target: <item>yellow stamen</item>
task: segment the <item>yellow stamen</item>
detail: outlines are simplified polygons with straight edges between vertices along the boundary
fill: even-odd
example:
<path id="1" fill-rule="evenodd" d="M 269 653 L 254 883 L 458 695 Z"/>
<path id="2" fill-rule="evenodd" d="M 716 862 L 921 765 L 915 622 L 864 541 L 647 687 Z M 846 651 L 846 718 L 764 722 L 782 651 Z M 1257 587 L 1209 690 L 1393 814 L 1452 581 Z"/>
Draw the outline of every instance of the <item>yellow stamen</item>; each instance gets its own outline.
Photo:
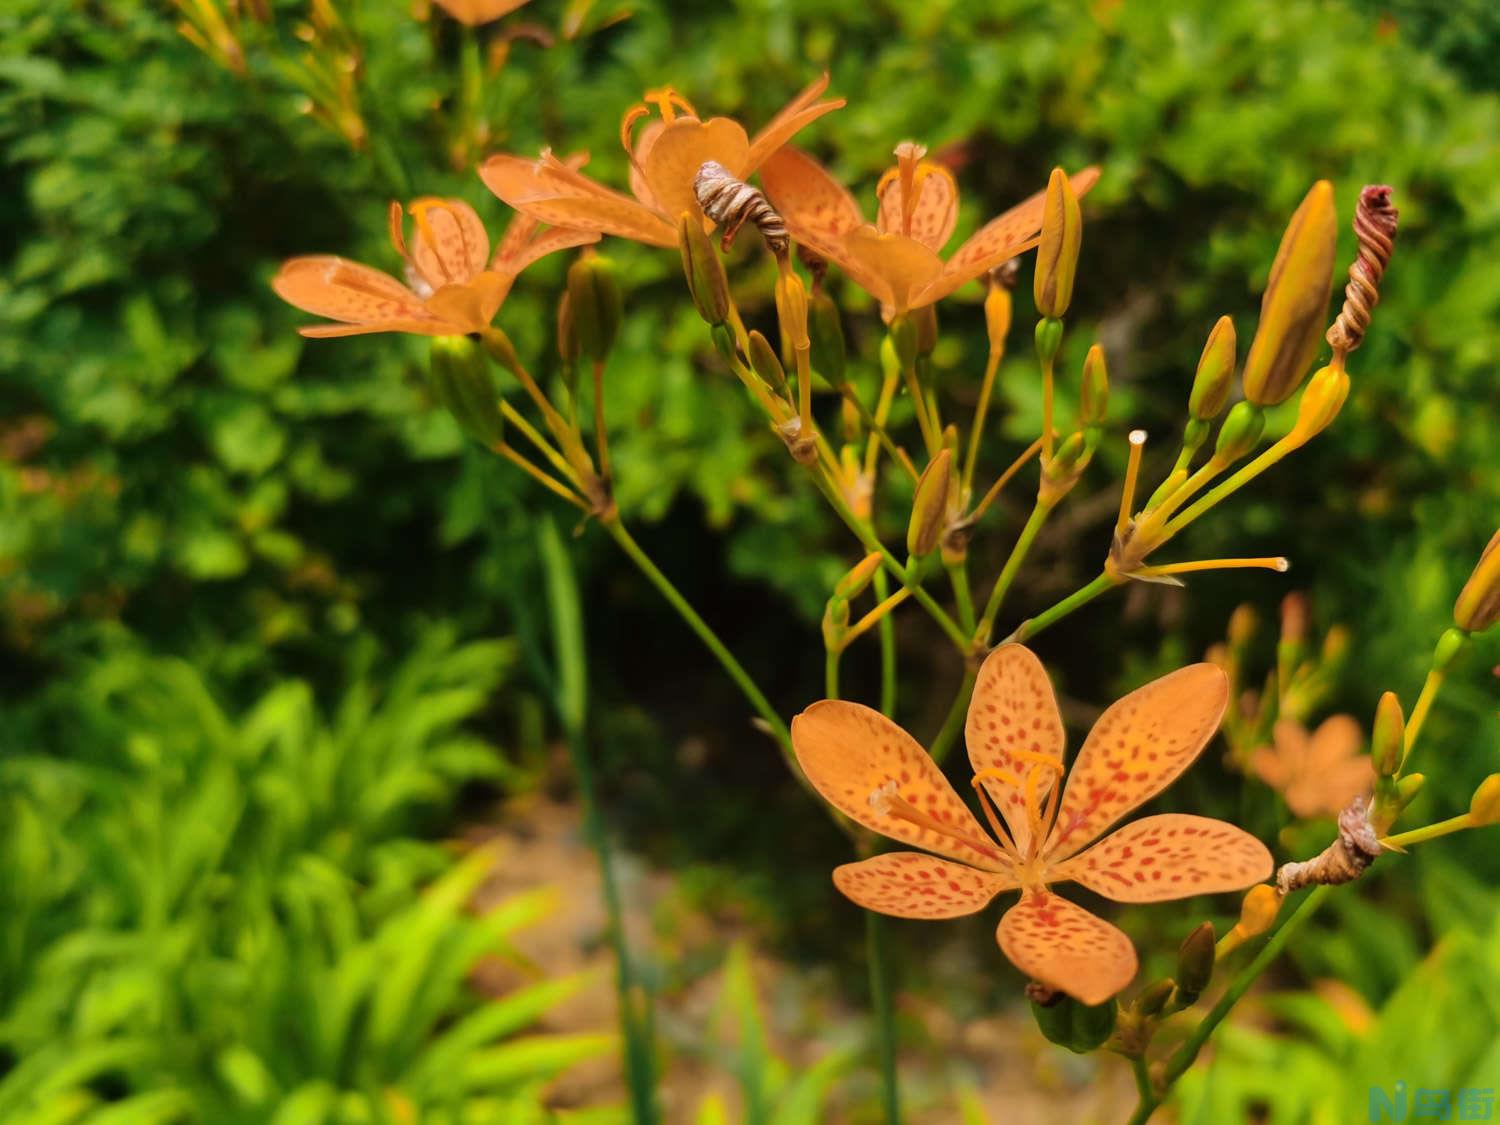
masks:
<path id="1" fill-rule="evenodd" d="M 1159 577 L 1210 570 L 1258 568 L 1286 572 L 1291 564 L 1286 557 L 1270 557 L 1235 559 L 1212 559 L 1140 568 L 1129 573 L 1131 577 Z"/>
<path id="2" fill-rule="evenodd" d="M 680 109 L 689 116 L 697 116 L 694 107 L 671 86 L 646 91 L 643 100 L 647 103 L 655 105 L 665 123 L 670 124 L 676 120 L 676 110 Z"/>
<path id="3" fill-rule="evenodd" d="M 1023 783 L 1020 778 L 1011 773 L 1000 768 L 992 767 L 975 772 L 972 782 L 977 787 L 982 780 L 991 777 L 995 777 L 1016 788 L 1020 788 Z"/>
<path id="4" fill-rule="evenodd" d="M 974 839 L 952 826 L 941 821 L 922 811 L 896 793 L 876 791 L 872 796 L 871 804 L 878 812 L 910 823 L 939 835 L 958 842 L 987 857 L 998 860 L 1002 858 L 1001 853 L 990 843 Z"/>
<path id="5" fill-rule="evenodd" d="M 994 834 L 1004 850 L 1016 861 L 1020 862 L 1019 850 L 1002 824 L 994 804 L 980 783 L 980 776 L 976 775 L 972 782 L 978 796 L 981 808 Z M 992 771 L 981 771 L 981 773 L 988 773 Z"/>
<path id="6" fill-rule="evenodd" d="M 1006 485 L 1042 448 L 1042 440 L 1039 436 L 1024 452 L 1015 459 L 990 488 L 970 515 L 969 520 L 976 523 L 981 518 Z"/>
<path id="7" fill-rule="evenodd" d="M 637 104 L 626 111 L 621 120 L 620 135 L 621 144 L 632 164 L 636 165 L 636 160 L 633 150 L 633 130 L 637 122 L 651 113 L 650 107 L 644 104 Z"/>
<path id="8" fill-rule="evenodd" d="M 1136 429 L 1129 434 L 1130 449 L 1118 516 L 1115 529 L 1117 535 L 1122 535 L 1129 524 L 1133 509 L 1137 480 L 1144 446 L 1147 436 L 1144 430 Z"/>

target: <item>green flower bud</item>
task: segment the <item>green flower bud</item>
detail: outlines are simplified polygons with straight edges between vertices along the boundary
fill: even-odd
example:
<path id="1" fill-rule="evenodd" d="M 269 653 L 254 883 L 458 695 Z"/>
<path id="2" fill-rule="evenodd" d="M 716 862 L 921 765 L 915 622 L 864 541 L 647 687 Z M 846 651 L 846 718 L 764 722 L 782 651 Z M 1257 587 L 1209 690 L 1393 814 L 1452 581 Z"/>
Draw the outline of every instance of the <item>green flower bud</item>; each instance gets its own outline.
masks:
<path id="1" fill-rule="evenodd" d="M 1290 397 L 1300 383 L 1317 351 L 1327 312 L 1336 254 L 1337 222 L 1332 186 L 1327 180 L 1315 183 L 1289 222 L 1270 273 L 1262 303 L 1260 320 L 1245 365 L 1242 381 L 1246 398 L 1261 406 L 1276 405 Z"/>
<path id="2" fill-rule="evenodd" d="M 1455 602 L 1453 614 L 1456 627 L 1470 633 L 1486 631 L 1500 621 L 1500 548 L 1500 530 L 1497 530 L 1483 551 L 1478 562 Z"/>
<path id="3" fill-rule="evenodd" d="M 918 351 L 917 343 L 918 337 L 916 327 L 909 316 L 901 315 L 892 320 L 889 326 L 888 335 L 902 371 L 914 368 Z"/>
<path id="4" fill-rule="evenodd" d="M 784 368 L 772 347 L 762 333 L 753 329 L 748 336 L 748 347 L 750 363 L 755 372 L 771 387 L 779 391 L 784 391 L 787 386 L 787 379 Z"/>
<path id="5" fill-rule="evenodd" d="M 1404 714 L 1398 698 L 1394 692 L 1388 691 L 1380 697 L 1373 725 L 1371 744 L 1372 761 L 1377 775 L 1381 777 L 1393 777 L 1399 768 L 1404 748 L 1405 728 Z"/>
<path id="6" fill-rule="evenodd" d="M 1236 332 L 1229 316 L 1222 316 L 1211 331 L 1199 361 L 1189 398 L 1189 411 L 1193 419 L 1207 422 L 1217 417 L 1225 408 L 1232 386 L 1236 362 Z"/>
<path id="7" fill-rule="evenodd" d="M 844 382 L 846 366 L 846 347 L 840 312 L 837 305 L 826 292 L 818 291 L 809 299 L 809 321 L 808 326 L 811 350 L 811 366 L 836 388 Z"/>
<path id="8" fill-rule="evenodd" d="M 1434 651 L 1432 667 L 1440 672 L 1445 671 L 1467 644 L 1469 634 L 1458 628 L 1450 627 L 1440 637 Z"/>
<path id="9" fill-rule="evenodd" d="M 1489 775 L 1476 789 L 1471 799 L 1469 814 L 1473 826 L 1480 827 L 1493 825 L 1500 822 L 1500 773 Z"/>
<path id="10" fill-rule="evenodd" d="M 1052 360 L 1059 350 L 1063 333 L 1063 325 L 1060 319 L 1044 318 L 1038 322 L 1035 331 L 1035 345 L 1039 358 L 1044 362 Z"/>
<path id="11" fill-rule="evenodd" d="M 1037 253 L 1034 289 L 1035 303 L 1040 316 L 1057 320 L 1064 315 L 1070 303 L 1081 245 L 1082 227 L 1081 213 L 1077 199 L 1066 173 L 1059 167 L 1051 173 L 1044 200 L 1043 220 Z"/>
<path id="12" fill-rule="evenodd" d="M 834 597 L 846 600 L 854 598 L 863 592 L 881 566 L 882 556 L 880 552 L 871 552 L 841 577 L 834 589 Z"/>
<path id="13" fill-rule="evenodd" d="M 491 447 L 499 443 L 503 435 L 503 419 L 499 409 L 498 391 L 482 347 L 469 336 L 433 337 L 431 343 L 429 373 L 430 386 L 437 401 L 451 412 L 465 432 L 484 445 Z"/>
<path id="14" fill-rule="evenodd" d="M 1192 1003 L 1198 998 L 1211 980 L 1215 962 L 1215 935 L 1213 925 L 1209 922 L 1204 922 L 1190 933 L 1179 948 L 1177 986 L 1180 998 L 1186 1003 Z"/>
<path id="15" fill-rule="evenodd" d="M 727 321 L 730 307 L 728 283 L 723 264 L 703 230 L 702 223 L 695 214 L 684 212 L 678 221 L 678 240 L 685 275 L 692 299 L 701 317 L 710 325 L 721 325 Z"/>
<path id="16" fill-rule="evenodd" d="M 1260 439 L 1264 428 L 1265 416 L 1260 406 L 1248 401 L 1243 401 L 1232 407 L 1220 428 L 1215 451 L 1216 455 L 1228 462 L 1239 460 L 1253 450 Z"/>
<path id="17" fill-rule="evenodd" d="M 908 553 L 914 558 L 920 559 L 931 553 L 938 546 L 940 535 L 946 523 L 948 500 L 951 483 L 950 464 L 952 459 L 950 451 L 944 447 L 930 462 L 917 482 L 907 534 Z"/>
<path id="18" fill-rule="evenodd" d="M 1172 979 L 1168 978 L 1156 982 L 1144 989 L 1137 997 L 1133 1006 L 1136 1013 L 1145 1017 L 1154 1017 L 1162 1011 L 1177 985 Z"/>
<path id="19" fill-rule="evenodd" d="M 581 353 L 581 347 L 572 311 L 570 294 L 565 290 L 558 303 L 557 316 L 557 344 L 559 355 L 562 361 L 562 376 L 570 391 L 574 389 L 576 382 L 576 365 Z"/>
<path id="20" fill-rule="evenodd" d="M 588 254 L 575 261 L 567 273 L 567 291 L 570 310 L 582 357 L 592 362 L 603 362 L 611 351 L 617 338 L 622 317 L 622 297 L 614 267 L 608 260 L 597 254 Z"/>
<path id="21" fill-rule="evenodd" d="M 735 336 L 731 328 L 726 324 L 712 325 L 710 335 L 716 351 L 723 361 L 731 367 L 740 361 Z"/>
<path id="22" fill-rule="evenodd" d="M 1102 424 L 1106 418 L 1108 398 L 1108 377 L 1104 354 L 1099 344 L 1093 344 L 1084 360 L 1080 396 L 1080 424 L 1084 426 L 1096 426 Z"/>
<path id="23" fill-rule="evenodd" d="M 1087 1053 L 1100 1047 L 1114 1031 L 1117 1015 L 1117 1003 L 1113 998 L 1097 1005 L 1087 1005 L 1063 993 L 1056 993 L 1051 1003 L 1043 1004 L 1033 999 L 1030 1005 L 1039 1028 L 1048 1040 L 1079 1054 Z"/>
<path id="24" fill-rule="evenodd" d="M 908 315 L 915 328 L 916 336 L 916 352 L 918 356 L 930 356 L 935 349 L 939 338 L 939 330 L 936 309 L 936 304 L 928 304 L 912 310 Z"/>

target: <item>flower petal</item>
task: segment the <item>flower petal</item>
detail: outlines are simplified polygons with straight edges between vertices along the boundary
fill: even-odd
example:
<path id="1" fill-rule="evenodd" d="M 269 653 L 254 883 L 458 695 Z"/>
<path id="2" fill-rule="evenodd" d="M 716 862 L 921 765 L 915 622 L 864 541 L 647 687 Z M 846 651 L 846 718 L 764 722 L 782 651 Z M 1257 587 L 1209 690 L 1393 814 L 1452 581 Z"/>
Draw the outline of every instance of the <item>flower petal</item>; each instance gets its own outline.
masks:
<path id="1" fill-rule="evenodd" d="M 655 137 L 645 155 L 637 158 L 658 212 L 672 221 L 684 211 L 695 214 L 700 211 L 693 185 L 701 164 L 714 160 L 730 170 L 743 166 L 748 143 L 743 129 L 738 123 L 726 118 L 714 118 L 706 122 L 683 118 L 665 126 Z"/>
<path id="2" fill-rule="evenodd" d="M 430 319 L 418 320 L 403 319 L 385 320 L 356 324 L 322 324 L 305 326 L 298 329 L 299 334 L 308 338 L 334 338 L 391 332 L 430 336 L 444 336 L 461 334 L 462 329 L 448 322 Z"/>
<path id="3" fill-rule="evenodd" d="M 510 206 L 538 220 L 556 226 L 590 230 L 666 247 L 676 247 L 676 229 L 646 207 L 585 177 L 553 158 L 530 162 L 504 153 L 489 157 L 479 169 L 480 177 L 491 191 Z"/>
<path id="4" fill-rule="evenodd" d="M 462 200 L 421 197 L 407 205 L 416 227 L 416 237 L 410 241 L 411 262 L 418 272 L 434 289 L 450 284 L 464 284 L 485 269 L 489 251 L 489 238 L 482 222 L 475 210 Z"/>
<path id="5" fill-rule="evenodd" d="M 1044 890 L 1028 893 L 1000 919 L 997 935 L 999 945 L 1009 960 L 1032 979 L 1090 1005 L 1104 1002 L 1127 986 L 1137 971 L 1137 957 L 1129 938 L 1119 929 L 1069 901 Z"/>
<path id="6" fill-rule="evenodd" d="M 751 142 L 743 164 L 735 170 L 741 178 L 748 177 L 798 132 L 816 119 L 845 105 L 845 100 L 841 98 L 819 103 L 817 99 L 829 85 L 829 75 L 825 73 L 805 88 L 759 131 Z"/>
<path id="7" fill-rule="evenodd" d="M 529 242 L 502 256 L 497 255 L 491 267 L 496 273 L 513 278 L 539 259 L 554 252 L 597 242 L 600 236 L 594 231 L 563 228 L 552 228 L 538 235 Z"/>
<path id="8" fill-rule="evenodd" d="M 1242 889 L 1268 878 L 1274 866 L 1270 852 L 1259 840 L 1235 826 L 1219 820 L 1184 814 L 1164 814 L 1147 817 L 1123 826 L 1077 856 L 1048 869 L 1047 879 L 1072 880 L 1114 901 L 1134 903 L 1162 901 L 1195 895 Z"/>
<path id="9" fill-rule="evenodd" d="M 958 189 L 948 169 L 924 160 L 919 166 L 922 177 L 916 190 L 909 231 L 903 229 L 903 188 L 899 176 L 890 177 L 880 198 L 877 225 L 881 231 L 908 235 L 938 253 L 949 239 L 956 224 L 958 209 Z"/>
<path id="10" fill-rule="evenodd" d="M 896 312 L 904 312 L 910 307 L 912 294 L 928 285 L 942 271 L 942 262 L 934 252 L 918 241 L 898 234 L 881 233 L 872 225 L 866 224 L 846 234 L 843 239 L 847 254 L 856 270 L 878 278 L 890 297 L 870 289 L 871 293 L 894 307 Z"/>
<path id="11" fill-rule="evenodd" d="M 851 701 L 821 700 L 793 718 L 791 733 L 796 756 L 809 781 L 826 800 L 853 820 L 885 836 L 989 870 L 1009 870 L 1009 862 L 989 838 L 930 757 L 908 733 L 877 711 Z M 871 796 L 893 794 L 953 830 L 953 835 L 943 834 L 872 807 Z"/>
<path id="12" fill-rule="evenodd" d="M 835 239 L 864 224 L 858 206 L 848 191 L 819 164 L 806 154 L 792 147 L 783 147 L 773 154 L 761 168 L 761 178 L 767 196 L 781 216 L 795 239 L 802 242 L 806 233 L 825 239 Z"/>
<path id="13" fill-rule="evenodd" d="M 419 298 L 404 285 L 389 275 L 365 265 L 330 255 L 295 257 L 285 262 L 271 282 L 272 289 L 285 301 L 306 312 L 356 324 L 402 319 L 421 320 L 427 318 Z"/>
<path id="14" fill-rule="evenodd" d="M 529 0 L 436 0 L 439 6 L 455 19 L 470 27 L 481 25 L 498 19 L 523 5 Z"/>
<path id="15" fill-rule="evenodd" d="M 927 304 L 946 296 L 961 285 L 1034 246 L 1041 226 L 1045 194 L 1042 190 L 988 223 L 963 243 L 947 262 L 941 276 L 915 298 L 915 304 Z M 1069 183 L 1080 198 L 1098 181 L 1099 169 L 1092 166 L 1072 176 Z"/>
<path id="16" fill-rule="evenodd" d="M 1312 771 L 1320 771 L 1334 768 L 1343 762 L 1356 757 L 1359 753 L 1364 741 L 1363 731 L 1358 721 L 1348 714 L 1336 714 L 1324 720 L 1311 735 L 1307 764 Z"/>
<path id="17" fill-rule="evenodd" d="M 898 917 L 928 919 L 951 918 L 971 914 L 983 908 L 1001 891 L 1015 888 L 1019 883 L 1013 878 L 941 859 L 922 853 L 901 851 L 883 854 L 855 863 L 839 866 L 833 873 L 833 881 L 839 890 L 858 905 L 877 912 Z"/>
<path id="18" fill-rule="evenodd" d="M 1042 664 L 1031 651 L 1018 644 L 1005 644 L 992 651 L 981 666 L 967 713 L 965 735 L 970 761 L 976 775 L 997 768 L 1024 780 L 1034 763 L 1014 755 L 1016 750 L 1043 755 L 1058 762 L 1059 770 L 1040 780 L 1038 798 L 1045 797 L 1059 779 L 1065 744 L 1065 733 L 1051 684 Z M 1020 853 L 1026 854 L 1031 835 L 1026 812 L 1025 789 L 993 776 L 980 781 L 1002 814 Z"/>
<path id="19" fill-rule="evenodd" d="M 1221 668 L 1202 662 L 1177 670 L 1138 689 L 1115 703 L 1096 721 L 1071 769 L 1056 822 L 1045 848 L 1054 861 L 1076 853 L 1121 817 L 1161 791 L 1195 760 L 1216 730 L 1228 701 L 1228 679 Z"/>

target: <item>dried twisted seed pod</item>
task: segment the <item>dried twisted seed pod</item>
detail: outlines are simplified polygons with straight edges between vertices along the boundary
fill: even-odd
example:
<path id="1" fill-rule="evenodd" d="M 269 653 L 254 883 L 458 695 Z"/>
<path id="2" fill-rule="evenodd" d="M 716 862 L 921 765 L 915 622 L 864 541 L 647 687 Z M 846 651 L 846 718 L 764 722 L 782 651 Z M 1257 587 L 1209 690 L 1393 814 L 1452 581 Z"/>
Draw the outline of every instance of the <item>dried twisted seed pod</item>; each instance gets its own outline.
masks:
<path id="1" fill-rule="evenodd" d="M 1369 820 L 1367 800 L 1358 796 L 1338 817 L 1339 838 L 1319 855 L 1307 861 L 1284 864 L 1276 873 L 1277 888 L 1283 896 L 1308 886 L 1318 884 L 1335 885 L 1350 882 L 1362 875 L 1383 849 Z"/>
<path id="2" fill-rule="evenodd" d="M 1350 267 L 1344 302 L 1340 313 L 1326 335 L 1327 340 L 1337 354 L 1346 354 L 1359 346 L 1368 328 L 1373 307 L 1379 301 L 1379 286 L 1393 251 L 1399 211 L 1391 204 L 1392 189 L 1386 185 L 1369 185 L 1362 190 L 1353 222 L 1358 244 L 1357 257 Z"/>
<path id="3" fill-rule="evenodd" d="M 727 252 L 741 227 L 747 220 L 756 226 L 772 252 L 779 258 L 785 257 L 789 248 L 789 235 L 782 219 L 760 190 L 734 177 L 719 162 L 707 161 L 701 165 L 694 179 L 695 194 L 705 215 L 723 228 L 721 248 Z"/>

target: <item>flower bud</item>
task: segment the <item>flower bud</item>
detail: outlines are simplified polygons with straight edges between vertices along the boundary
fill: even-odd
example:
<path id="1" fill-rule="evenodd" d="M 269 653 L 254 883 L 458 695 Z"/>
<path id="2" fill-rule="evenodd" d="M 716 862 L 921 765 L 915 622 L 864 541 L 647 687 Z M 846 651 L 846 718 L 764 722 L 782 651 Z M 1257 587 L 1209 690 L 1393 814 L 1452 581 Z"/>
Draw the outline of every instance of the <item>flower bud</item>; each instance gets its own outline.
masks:
<path id="1" fill-rule="evenodd" d="M 810 350 L 808 297 L 806 289 L 799 275 L 789 269 L 780 274 L 775 285 L 774 294 L 783 336 L 783 346 L 789 346 L 794 352 Z"/>
<path id="2" fill-rule="evenodd" d="M 432 337 L 429 370 L 430 385 L 437 401 L 451 412 L 465 432 L 484 445 L 492 447 L 502 441 L 503 421 L 499 408 L 498 393 L 482 347 L 468 336 Z"/>
<path id="3" fill-rule="evenodd" d="M 989 347 L 992 352 L 999 353 L 1004 351 L 1006 337 L 1011 327 L 1013 302 L 1010 287 L 994 281 L 989 287 L 984 304 L 984 313 Z"/>
<path id="4" fill-rule="evenodd" d="M 1156 982 L 1144 989 L 1137 997 L 1133 1006 L 1137 1014 L 1148 1017 L 1156 1016 L 1161 1012 L 1176 986 L 1175 982 L 1169 978 Z"/>
<path id="5" fill-rule="evenodd" d="M 1373 725 L 1371 741 L 1371 755 L 1376 774 L 1381 777 L 1393 777 L 1399 768 L 1403 753 L 1405 733 L 1405 722 L 1402 706 L 1394 692 L 1388 691 L 1380 697 Z"/>
<path id="6" fill-rule="evenodd" d="M 702 223 L 697 215 L 684 212 L 678 221 L 678 239 L 684 271 L 691 296 L 699 314 L 709 325 L 720 325 L 727 321 L 730 307 L 728 281 L 721 261 L 703 230 Z"/>
<path id="7" fill-rule="evenodd" d="M 1233 323 L 1228 316 L 1222 316 L 1211 331 L 1200 358 L 1190 394 L 1189 411 L 1194 420 L 1208 421 L 1217 417 L 1225 408 L 1232 386 L 1236 363 L 1237 340 Z"/>
<path id="8" fill-rule="evenodd" d="M 1282 642 L 1300 646 L 1306 639 L 1308 619 L 1308 605 L 1306 596 L 1294 591 L 1283 598 L 1280 608 Z"/>
<path id="9" fill-rule="evenodd" d="M 1449 627 L 1440 637 L 1434 649 L 1432 668 L 1440 672 L 1444 671 L 1464 648 L 1468 639 L 1468 633 L 1455 627 Z"/>
<path id="10" fill-rule="evenodd" d="M 914 367 L 918 351 L 916 327 L 908 315 L 899 315 L 891 321 L 888 331 L 888 337 L 893 347 L 895 355 L 903 371 Z"/>
<path id="11" fill-rule="evenodd" d="M 1080 426 L 1096 426 L 1103 423 L 1107 414 L 1108 392 L 1108 377 L 1104 354 L 1100 345 L 1094 343 L 1087 354 L 1084 362 L 1080 395 Z"/>
<path id="12" fill-rule="evenodd" d="M 1063 323 L 1058 319 L 1044 318 L 1038 322 L 1035 331 L 1035 346 L 1039 359 L 1049 363 L 1056 355 L 1060 347 L 1063 333 Z"/>
<path id="13" fill-rule="evenodd" d="M 1227 628 L 1227 639 L 1232 649 L 1241 650 L 1250 643 L 1258 630 L 1259 620 L 1255 610 L 1249 603 L 1239 605 L 1232 613 Z"/>
<path id="14" fill-rule="evenodd" d="M 908 315 L 916 330 L 916 352 L 918 356 L 930 356 L 935 349 L 939 338 L 939 329 L 935 302 L 912 310 Z"/>
<path id="15" fill-rule="evenodd" d="M 1207 986 L 1212 976 L 1215 959 L 1215 933 L 1211 922 L 1204 922 L 1188 935 L 1179 948 L 1178 961 L 1177 990 L 1184 1003 L 1193 1003 Z"/>
<path id="16" fill-rule="evenodd" d="M 845 633 L 849 625 L 850 613 L 847 601 L 835 595 L 827 603 L 821 625 L 822 637 L 825 647 L 831 651 L 841 651 L 845 644 Z"/>
<path id="17" fill-rule="evenodd" d="M 774 350 L 761 332 L 753 330 L 748 333 L 748 357 L 753 369 L 767 385 L 778 391 L 784 391 L 787 386 L 787 379 L 784 368 Z"/>
<path id="18" fill-rule="evenodd" d="M 1258 936 L 1271 928 L 1280 909 L 1282 897 L 1273 885 L 1262 883 L 1250 888 L 1243 898 L 1240 918 L 1235 928 L 1243 938 Z"/>
<path id="19" fill-rule="evenodd" d="M 1455 602 L 1453 615 L 1456 626 L 1460 629 L 1472 633 L 1487 630 L 1500 621 L 1500 530 L 1497 530 L 1483 551 L 1478 562 Z"/>
<path id="20" fill-rule="evenodd" d="M 557 346 L 562 365 L 562 376 L 570 391 L 574 389 L 576 382 L 576 365 L 581 353 L 581 349 L 575 322 L 572 313 L 570 294 L 565 290 L 558 303 L 557 316 Z"/>
<path id="21" fill-rule="evenodd" d="M 1331 183 L 1321 180 L 1314 185 L 1290 220 L 1271 269 L 1262 303 L 1260 320 L 1243 372 L 1243 387 L 1247 399 L 1263 406 L 1275 405 L 1290 397 L 1300 383 L 1317 350 L 1326 315 L 1332 283 L 1336 249 L 1337 221 Z"/>
<path id="22" fill-rule="evenodd" d="M 1085 436 L 1080 432 L 1074 431 L 1057 448 L 1052 458 L 1044 467 L 1044 478 L 1054 480 L 1062 478 L 1080 469 L 1080 461 L 1086 450 Z"/>
<path id="23" fill-rule="evenodd" d="M 1301 446 L 1328 427 L 1338 415 L 1348 395 L 1351 380 L 1343 367 L 1325 366 L 1312 377 L 1298 402 L 1298 416 L 1286 440 Z"/>
<path id="24" fill-rule="evenodd" d="M 1232 407 L 1220 428 L 1214 455 L 1227 462 L 1236 461 L 1250 453 L 1259 441 L 1264 428 L 1264 413 L 1260 406 L 1248 401 L 1243 401 Z"/>
<path id="25" fill-rule="evenodd" d="M 1500 822 L 1500 773 L 1489 775 L 1476 789 L 1471 799 L 1469 815 L 1473 826 L 1480 827 L 1493 825 Z"/>
<path id="26" fill-rule="evenodd" d="M 615 269 L 609 260 L 597 254 L 587 254 L 573 263 L 567 274 L 567 291 L 572 319 L 582 357 L 593 362 L 603 362 L 611 351 L 618 336 L 622 315 L 622 298 Z"/>
<path id="27" fill-rule="evenodd" d="M 724 362 L 732 368 L 739 362 L 739 355 L 734 332 L 726 322 L 711 326 L 710 336 L 717 353 Z"/>
<path id="28" fill-rule="evenodd" d="M 1397 779 L 1395 783 L 1397 813 L 1404 810 L 1417 796 L 1425 784 L 1425 775 L 1418 773 L 1412 773 Z"/>
<path id="29" fill-rule="evenodd" d="M 1031 1010 L 1039 1028 L 1048 1040 L 1079 1054 L 1087 1053 L 1100 1047 L 1114 1031 L 1117 1014 L 1117 1002 L 1112 998 L 1098 1005 L 1087 1005 L 1059 991 L 1048 1003 L 1040 1003 L 1035 999 L 1031 999 Z"/>
<path id="30" fill-rule="evenodd" d="M 841 577 L 834 589 L 834 597 L 847 600 L 854 598 L 864 591 L 880 567 L 882 560 L 881 552 L 871 552 Z"/>
<path id="31" fill-rule="evenodd" d="M 1321 653 L 1321 660 L 1326 670 L 1334 671 L 1341 666 L 1348 654 L 1351 640 L 1348 629 L 1340 624 L 1330 627 L 1325 635 Z"/>
<path id="32" fill-rule="evenodd" d="M 1081 244 L 1082 228 L 1081 213 L 1077 199 L 1066 173 L 1060 168 L 1053 168 L 1045 194 L 1042 227 L 1038 246 L 1034 282 L 1034 297 L 1038 312 L 1043 318 L 1058 319 L 1064 315 L 1070 302 Z"/>
<path id="33" fill-rule="evenodd" d="M 810 361 L 813 369 L 822 375 L 828 382 L 836 387 L 845 382 L 846 348 L 840 312 L 837 305 L 826 292 L 818 291 L 810 297 L 808 329 L 811 349 Z"/>
<path id="34" fill-rule="evenodd" d="M 946 520 L 951 477 L 949 469 L 952 453 L 945 447 L 930 462 L 917 482 L 907 534 L 908 553 L 914 558 L 923 558 L 936 548 Z"/>

